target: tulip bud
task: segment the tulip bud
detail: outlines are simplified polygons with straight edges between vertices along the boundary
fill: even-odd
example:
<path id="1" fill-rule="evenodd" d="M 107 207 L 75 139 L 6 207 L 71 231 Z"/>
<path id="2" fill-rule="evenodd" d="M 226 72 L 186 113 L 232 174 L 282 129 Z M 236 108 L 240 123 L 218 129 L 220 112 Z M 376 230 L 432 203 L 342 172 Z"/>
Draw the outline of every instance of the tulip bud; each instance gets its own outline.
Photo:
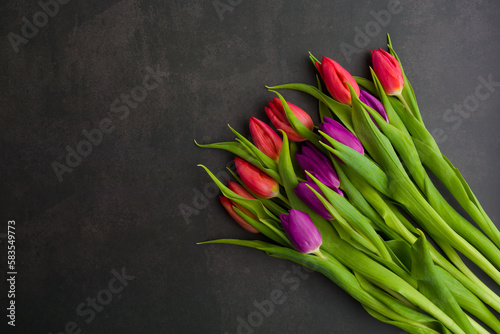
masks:
<path id="1" fill-rule="evenodd" d="M 331 188 L 338 188 L 340 184 L 338 176 L 331 162 L 310 142 L 306 142 L 306 145 L 302 147 L 301 153 L 296 153 L 296 159 L 301 169 L 307 171 L 320 180 L 322 183 Z"/>
<path id="2" fill-rule="evenodd" d="M 383 105 L 378 99 L 369 93 L 365 91 L 361 91 L 360 94 L 359 99 L 364 103 L 376 111 L 383 117 L 386 122 L 390 122 L 389 121 L 387 114 Z M 372 116 L 372 120 L 374 120 L 373 118 Z"/>
<path id="3" fill-rule="evenodd" d="M 294 209 L 289 210 L 289 215 L 281 214 L 280 218 L 285 231 L 290 241 L 296 250 L 304 254 L 313 253 L 318 251 L 322 243 L 322 236 L 307 213 Z"/>
<path id="4" fill-rule="evenodd" d="M 401 67 L 399 63 L 396 58 L 389 53 L 379 48 L 379 50 L 372 50 L 371 53 L 372 57 L 373 69 L 381 84 L 384 90 L 387 95 L 397 95 L 401 94 L 404 84 L 404 80 Z"/>
<path id="5" fill-rule="evenodd" d="M 236 157 L 235 160 L 236 169 L 244 184 L 254 193 L 258 196 L 262 198 L 270 198 L 278 196 L 279 192 L 279 184 L 273 179 L 256 167 L 246 161 Z"/>
<path id="6" fill-rule="evenodd" d="M 275 127 L 279 130 L 283 130 L 286 134 L 289 140 L 299 142 L 307 140 L 297 132 L 290 124 L 287 118 L 284 108 L 280 99 L 278 98 L 273 98 L 273 100 L 269 102 L 269 108 L 265 106 L 265 111 L 270 120 Z M 295 117 L 311 131 L 314 127 L 313 121 L 310 116 L 305 111 L 293 104 L 289 102 L 287 102 L 288 105 Z"/>
<path id="7" fill-rule="evenodd" d="M 353 149 L 362 154 L 364 154 L 364 149 L 361 143 L 357 137 L 344 127 L 338 122 L 330 118 L 326 117 L 323 118 L 324 122 L 319 125 L 319 130 L 323 132 L 332 138 L 341 143 Z M 327 143 L 329 141 L 324 141 Z"/>
<path id="8" fill-rule="evenodd" d="M 254 142 L 258 149 L 275 161 L 278 161 L 279 156 L 282 144 L 282 140 L 274 130 L 269 126 L 265 123 L 254 117 L 251 117 L 249 126 L 251 135 Z"/>
<path id="9" fill-rule="evenodd" d="M 247 199 L 255 199 L 255 197 L 246 190 L 243 186 L 238 183 L 234 182 L 230 180 L 229 182 L 228 180 L 228 188 L 234 192 L 235 193 Z M 257 217 L 251 212 L 247 209 L 241 205 L 233 201 L 231 201 L 233 206 L 234 206 L 251 218 L 257 219 Z"/>
<path id="10" fill-rule="evenodd" d="M 232 202 L 227 198 L 223 196 L 219 196 L 219 198 L 222 204 L 226 210 L 235 221 L 244 229 L 249 232 L 254 233 L 258 233 L 260 232 L 251 225 L 234 210 L 233 205 L 234 203 Z"/>
<path id="11" fill-rule="evenodd" d="M 332 59 L 323 56 L 322 63 L 317 62 L 316 66 L 325 84 L 327 89 L 334 99 L 343 104 L 350 105 L 351 103 L 351 96 L 349 88 L 346 82 L 348 82 L 353 88 L 359 97 L 360 91 L 359 86 L 349 72 Z"/>
<path id="12" fill-rule="evenodd" d="M 327 220 L 331 220 L 334 218 L 330 213 L 321 202 L 321 201 L 316 195 L 309 187 L 310 186 L 320 194 L 324 195 L 317 184 L 308 178 L 308 181 L 299 183 L 297 187 L 294 190 L 295 194 L 306 204 L 314 211 L 323 218 Z M 336 192 L 343 196 L 343 194 L 341 190 L 337 188 L 333 188 Z"/>
<path id="13" fill-rule="evenodd" d="M 228 183 L 228 188 L 238 195 L 247 199 L 255 199 L 255 197 L 243 187 L 243 186 L 236 182 L 229 180 Z"/>

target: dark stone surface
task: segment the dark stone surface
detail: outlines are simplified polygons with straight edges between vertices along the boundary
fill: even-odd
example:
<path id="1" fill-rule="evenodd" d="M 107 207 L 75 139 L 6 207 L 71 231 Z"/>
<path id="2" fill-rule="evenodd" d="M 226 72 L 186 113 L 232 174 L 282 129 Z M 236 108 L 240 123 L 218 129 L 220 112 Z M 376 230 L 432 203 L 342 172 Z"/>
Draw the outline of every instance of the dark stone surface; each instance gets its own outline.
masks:
<path id="1" fill-rule="evenodd" d="M 253 329 L 254 333 L 401 333 L 399 329 L 375 321 L 354 300 L 319 274 L 303 274 L 295 291 L 287 281 L 294 264 L 269 257 L 254 250 L 222 245 L 196 246 L 196 242 L 223 237 L 249 238 L 247 234 L 230 220 L 216 198 L 209 177 L 196 165 L 201 162 L 217 173 L 233 158 L 225 152 L 198 149 L 193 143 L 233 140 L 226 123 L 247 135 L 247 120 L 252 114 L 264 120 L 264 106 L 272 96 L 263 86 L 292 82 L 315 83 L 315 73 L 309 61 L 307 52 L 336 59 L 355 75 L 368 75 L 369 51 L 384 45 L 389 32 L 417 95 L 428 129 L 442 129 L 440 148 L 458 166 L 493 220 L 499 222 L 498 190 L 500 186 L 499 129 L 500 86 L 494 86 L 490 95 L 465 116 L 445 111 L 470 101 L 482 77 L 499 83 L 500 4 L 496 1 L 402 1 L 384 28 L 377 24 L 372 13 L 387 9 L 391 1 L 290 1 L 220 1 L 229 9 L 219 15 L 213 1 L 67 1 L 34 36 L 14 48 L 8 37 L 10 32 L 22 36 L 23 16 L 33 23 L 33 15 L 44 23 L 36 1 L 2 1 L 0 56 L 1 171 L 0 188 L 1 210 L 0 233 L 6 233 L 8 219 L 16 220 L 17 271 L 16 296 L 16 333 L 59 333 L 77 326 L 83 333 L 238 333 L 238 317 L 246 319 L 257 309 L 253 304 L 269 298 L 274 289 L 281 289 L 287 299 Z M 95 128 L 109 130 L 100 137 L 94 132 L 92 151 L 59 180 L 52 165 L 56 162 L 66 165 L 67 145 L 73 150 Z M 0 254 L 2 278 L 2 326 L 6 325 L 6 240 L 2 237 Z M 284 91 L 285 97 L 316 115 L 316 102 L 305 96 Z M 357 48 L 363 42 L 358 35 L 368 27 L 370 36 L 356 54 L 345 55 L 341 42 Z M 149 68 L 162 72 L 160 77 L 146 82 L 150 90 L 142 88 Z M 125 108 L 122 95 L 133 93 L 142 101 Z M 98 313 L 85 304 L 94 297 L 106 304 Z M 198 213 L 184 219 L 179 206 L 198 207 Z M 130 276 L 123 290 L 114 278 L 123 270 Z M 208 203 L 196 196 L 198 192 L 211 193 Z M 82 143 L 79 150 L 90 151 Z"/>

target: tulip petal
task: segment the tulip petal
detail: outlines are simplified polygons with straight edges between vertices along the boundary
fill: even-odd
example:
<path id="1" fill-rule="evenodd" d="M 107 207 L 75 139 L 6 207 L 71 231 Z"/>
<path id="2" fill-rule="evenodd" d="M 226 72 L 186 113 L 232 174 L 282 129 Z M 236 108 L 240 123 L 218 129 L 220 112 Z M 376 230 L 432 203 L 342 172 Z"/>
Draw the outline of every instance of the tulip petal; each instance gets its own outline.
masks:
<path id="1" fill-rule="evenodd" d="M 341 103 L 349 105 L 351 104 L 351 95 L 348 87 L 346 83 L 347 81 L 351 86 L 355 87 L 356 93 L 359 96 L 360 91 L 358 86 L 352 75 L 339 64 L 333 60 L 327 57 L 323 57 L 321 64 L 315 63 L 318 69 L 328 90 L 334 99 Z"/>
<path id="2" fill-rule="evenodd" d="M 273 124 L 278 130 L 282 130 L 286 132 L 288 139 L 293 141 L 300 142 L 306 140 L 306 138 L 298 133 L 292 126 L 289 121 L 286 114 L 283 104 L 280 98 L 274 98 L 269 103 L 269 107 L 265 107 L 265 112 Z M 289 107 L 293 114 L 301 125 L 305 126 L 308 130 L 312 130 L 314 126 L 313 122 L 310 116 L 305 111 L 293 104 L 287 101 L 288 108 Z"/>
<path id="3" fill-rule="evenodd" d="M 319 231 L 316 227 L 307 213 L 295 209 L 291 209 L 288 215 L 284 214 L 280 215 L 281 222 L 290 241 L 296 250 L 304 254 L 311 253 L 318 251 L 322 243 L 322 237 Z"/>
<path id="4" fill-rule="evenodd" d="M 381 102 L 375 97 L 369 93 L 365 91 L 361 91 L 359 98 L 362 102 L 369 106 L 376 111 L 383 117 L 386 122 L 389 122 L 389 120 L 386 112 L 384 107 Z"/>
<path id="5" fill-rule="evenodd" d="M 333 217 L 323 205 L 316 195 L 312 192 L 308 185 L 312 187 L 317 191 L 321 193 L 319 187 L 313 182 L 300 182 L 294 190 L 297 196 L 313 210 L 322 217 L 327 220 L 333 219 Z"/>
<path id="6" fill-rule="evenodd" d="M 269 198 L 276 197 L 279 193 L 279 184 L 273 179 L 264 173 L 256 167 L 241 159 L 237 157 L 233 160 L 235 161 L 236 169 L 240 177 L 245 185 L 253 192 L 258 196 L 264 198 Z"/>
<path id="7" fill-rule="evenodd" d="M 236 213 L 233 207 L 233 203 L 227 198 L 223 196 L 219 196 L 219 198 L 223 206 L 230 215 L 242 228 L 251 233 L 258 233 L 260 232 L 247 222 L 240 216 Z"/>
<path id="8" fill-rule="evenodd" d="M 273 130 L 266 124 L 260 120 L 251 116 L 249 126 L 251 135 L 254 142 L 257 147 L 265 154 L 275 161 L 279 160 L 278 159 L 282 144 L 282 140 L 274 130 Z"/>
<path id="9" fill-rule="evenodd" d="M 357 137 L 344 127 L 338 122 L 330 118 L 324 117 L 324 122 L 319 125 L 319 130 L 327 134 L 332 138 L 345 145 L 350 147 L 360 153 L 364 155 L 364 149 L 361 143 Z"/>
<path id="10" fill-rule="evenodd" d="M 237 194 L 245 198 L 250 199 L 255 199 L 255 197 L 246 190 L 243 186 L 236 182 L 229 180 L 228 183 L 228 188 Z"/>
<path id="11" fill-rule="evenodd" d="M 323 183 L 332 188 L 336 188 L 340 186 L 340 182 L 337 174 L 332 164 L 318 149 L 308 142 L 302 148 L 301 153 L 297 153 L 296 156 L 297 163 L 299 164 L 300 168 L 313 174 L 320 179 Z"/>
<path id="12" fill-rule="evenodd" d="M 373 68 L 383 87 L 387 95 L 397 95 L 401 94 L 404 84 L 404 80 L 402 70 L 400 65 L 396 58 L 386 51 L 380 48 L 377 50 L 371 50 L 372 58 Z"/>

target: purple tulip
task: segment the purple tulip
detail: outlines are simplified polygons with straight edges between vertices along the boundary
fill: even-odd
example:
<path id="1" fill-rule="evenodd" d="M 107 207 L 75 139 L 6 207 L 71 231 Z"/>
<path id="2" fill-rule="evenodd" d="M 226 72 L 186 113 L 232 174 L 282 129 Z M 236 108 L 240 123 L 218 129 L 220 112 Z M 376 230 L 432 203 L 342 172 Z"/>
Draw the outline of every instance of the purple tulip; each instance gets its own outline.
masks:
<path id="1" fill-rule="evenodd" d="M 296 250 L 304 254 L 313 253 L 319 250 L 322 243 L 322 236 L 307 213 L 294 209 L 289 210 L 289 215 L 281 214 L 280 218 L 285 231 L 290 241 Z"/>
<path id="2" fill-rule="evenodd" d="M 312 174 L 315 177 L 319 179 L 322 183 L 331 188 L 337 188 L 341 185 L 337 174 L 330 161 L 310 142 L 306 142 L 302 149 L 301 153 L 296 153 L 296 159 L 301 169 L 305 170 Z"/>
<path id="3" fill-rule="evenodd" d="M 323 218 L 327 220 L 331 220 L 334 218 L 321 202 L 320 200 L 312 190 L 308 186 L 312 187 L 315 190 L 321 195 L 324 195 L 317 184 L 308 178 L 308 181 L 299 183 L 297 187 L 294 190 L 295 194 L 306 204 L 314 211 Z M 341 190 L 337 188 L 333 188 L 336 192 L 343 196 L 343 194 Z"/>
<path id="4" fill-rule="evenodd" d="M 385 109 L 380 101 L 375 97 L 369 93 L 365 91 L 361 91 L 359 98 L 362 102 L 369 106 L 376 111 L 383 117 L 386 122 L 389 122 L 389 120 L 386 112 Z M 370 113 L 370 117 L 374 120 L 373 118 Z"/>
<path id="5" fill-rule="evenodd" d="M 338 122 L 332 119 L 327 117 L 323 117 L 324 122 L 319 124 L 319 130 L 325 133 L 332 138 L 337 141 L 353 149 L 362 154 L 364 154 L 364 149 L 361 143 L 358 138 Z M 324 141 L 327 143 L 329 141 Z"/>

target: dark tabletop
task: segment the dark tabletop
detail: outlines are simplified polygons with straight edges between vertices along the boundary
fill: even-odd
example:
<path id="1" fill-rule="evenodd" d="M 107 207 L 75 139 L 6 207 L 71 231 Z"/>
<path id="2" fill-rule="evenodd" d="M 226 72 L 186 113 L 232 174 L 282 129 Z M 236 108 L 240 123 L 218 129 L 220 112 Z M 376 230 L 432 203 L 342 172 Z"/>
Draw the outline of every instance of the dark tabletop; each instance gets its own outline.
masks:
<path id="1" fill-rule="evenodd" d="M 225 245 L 195 245 L 201 241 L 224 237 L 253 238 L 233 222 L 218 201 L 216 188 L 198 164 L 202 163 L 223 177 L 233 157 L 230 153 L 196 147 L 193 138 L 202 143 L 233 140 L 228 124 L 248 136 L 248 118 L 253 115 L 265 121 L 264 106 L 274 95 L 263 86 L 294 82 L 315 83 L 315 71 L 308 58 L 308 52 L 335 59 L 354 75 L 368 76 L 369 50 L 386 46 L 388 32 L 415 90 L 425 123 L 435 136 L 445 154 L 460 169 L 494 222 L 500 221 L 499 191 L 500 62 L 500 3 L 494 0 L 456 1 L 296 1 L 247 1 L 239 0 L 195 1 L 161 1 L 45 0 L 39 1 L 6 0 L 1 2 L 0 83 L 1 146 L 0 213 L 1 322 L 7 329 L 8 296 L 7 239 L 8 220 L 16 222 L 15 328 L 8 327 L 10 333 L 301 333 L 403 333 L 397 328 L 374 321 L 358 303 L 320 274 L 307 272 L 292 263 L 269 257 L 259 251 Z M 317 101 L 302 94 L 283 91 L 285 98 L 307 110 L 317 122 Z M 268 303 L 273 297 L 281 303 Z"/>

